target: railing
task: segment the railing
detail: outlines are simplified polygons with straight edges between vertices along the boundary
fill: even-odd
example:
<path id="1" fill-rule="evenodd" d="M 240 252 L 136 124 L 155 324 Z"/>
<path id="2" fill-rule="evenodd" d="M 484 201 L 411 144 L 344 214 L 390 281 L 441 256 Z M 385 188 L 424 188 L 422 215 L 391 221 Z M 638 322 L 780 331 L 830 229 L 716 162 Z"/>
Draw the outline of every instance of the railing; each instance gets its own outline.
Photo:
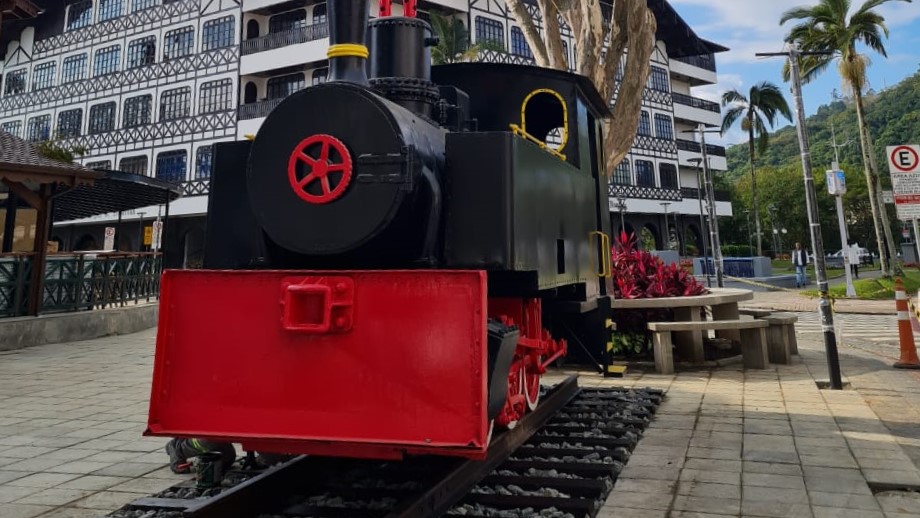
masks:
<path id="1" fill-rule="evenodd" d="M 721 113 L 719 104 L 714 102 L 678 93 L 672 93 L 672 98 L 674 103 L 683 105 L 716 113 Z"/>
<path id="2" fill-rule="evenodd" d="M 696 188 L 689 188 L 685 187 L 680 189 L 682 197 L 685 199 L 699 199 L 700 195 L 700 190 Z M 720 202 L 731 202 L 731 195 L 729 191 L 717 190 L 714 193 L 715 201 Z M 705 200 L 705 191 L 702 196 Z"/>
<path id="3" fill-rule="evenodd" d="M 209 195 L 210 179 L 198 179 L 182 182 L 180 185 L 183 197 L 190 196 Z"/>
<path id="4" fill-rule="evenodd" d="M 681 139 L 677 139 L 677 149 L 690 152 L 701 153 L 701 147 L 700 143 L 693 141 Z M 726 149 L 722 146 L 707 144 L 707 154 L 715 156 L 724 157 L 726 156 Z"/>
<path id="5" fill-rule="evenodd" d="M 716 72 L 716 64 L 713 54 L 703 54 L 703 55 L 680 57 L 672 57 L 671 59 L 687 64 L 701 68 L 709 71 Z"/>
<path id="6" fill-rule="evenodd" d="M 245 120 L 265 117 L 276 107 L 280 104 L 283 99 L 279 98 L 277 99 L 270 99 L 241 105 L 238 109 L 238 120 Z"/>
<path id="7" fill-rule="evenodd" d="M 162 257 L 157 253 L 98 253 L 76 252 L 49 255 L 46 262 L 40 313 L 70 312 L 122 306 L 158 298 Z M 26 315 L 29 303 L 34 254 L 29 253 L 0 254 L 0 317 L 12 317 Z"/>
<path id="8" fill-rule="evenodd" d="M 320 23 L 303 27 L 275 33 L 271 33 L 261 37 L 243 41 L 240 46 L 241 54 L 246 55 L 308 42 L 328 37 L 328 23 Z"/>
<path id="9" fill-rule="evenodd" d="M 628 185 L 610 184 L 608 192 L 611 197 L 623 196 L 627 198 L 638 199 L 681 201 L 681 192 L 676 189 L 666 189 L 654 187 L 644 187 L 632 185 Z"/>

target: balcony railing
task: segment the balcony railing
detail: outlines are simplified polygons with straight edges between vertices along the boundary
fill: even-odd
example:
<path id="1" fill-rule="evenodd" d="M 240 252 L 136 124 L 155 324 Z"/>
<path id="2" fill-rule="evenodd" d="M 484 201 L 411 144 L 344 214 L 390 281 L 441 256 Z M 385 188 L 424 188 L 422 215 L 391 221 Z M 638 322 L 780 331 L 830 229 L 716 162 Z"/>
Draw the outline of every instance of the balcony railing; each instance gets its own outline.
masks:
<path id="1" fill-rule="evenodd" d="M 677 139 L 677 149 L 679 150 L 700 153 L 702 153 L 701 146 L 698 142 L 681 139 Z M 722 146 L 707 144 L 707 154 L 715 156 L 724 157 L 726 156 L 726 149 Z"/>
<path id="2" fill-rule="evenodd" d="M 703 55 L 680 57 L 673 57 L 674 60 L 704 69 L 709 71 L 716 72 L 716 64 L 713 54 L 703 54 Z"/>
<path id="3" fill-rule="evenodd" d="M 672 93 L 672 96 L 674 103 L 683 105 L 716 113 L 721 113 L 720 107 L 718 103 L 713 102 L 683 94 L 677 93 Z"/>
<path id="4" fill-rule="evenodd" d="M 161 255 L 157 253 L 94 253 L 76 252 L 49 255 L 46 262 L 41 313 L 64 312 L 126 306 L 130 303 L 148 302 L 158 297 L 161 268 Z M 34 254 L 28 253 L 0 254 L 0 317 L 12 317 L 24 315 L 29 306 L 30 288 Z"/>
<path id="5" fill-rule="evenodd" d="M 608 192 L 611 197 L 623 196 L 627 198 L 676 201 L 681 201 L 681 192 L 676 189 L 667 189 L 655 187 L 645 187 L 632 185 L 610 184 Z"/>
<path id="6" fill-rule="evenodd" d="M 690 199 L 692 200 L 699 199 L 700 195 L 700 190 L 696 188 L 681 188 L 681 196 L 685 199 Z M 731 202 L 731 196 L 729 191 L 716 190 L 714 193 L 715 201 L 720 202 Z M 705 200 L 705 192 L 703 196 Z"/>
<path id="7" fill-rule="evenodd" d="M 275 33 L 271 33 L 261 37 L 243 41 L 240 46 L 242 56 L 261 52 L 316 40 L 328 37 L 328 23 L 320 23 L 303 27 Z"/>
<path id="8" fill-rule="evenodd" d="M 197 179 L 184 182 L 180 184 L 182 191 L 182 197 L 209 195 L 210 179 Z"/>
<path id="9" fill-rule="evenodd" d="M 265 117 L 275 108 L 280 104 L 283 99 L 280 98 L 276 99 L 270 99 L 248 104 L 241 105 L 238 110 L 238 120 L 245 120 Z"/>

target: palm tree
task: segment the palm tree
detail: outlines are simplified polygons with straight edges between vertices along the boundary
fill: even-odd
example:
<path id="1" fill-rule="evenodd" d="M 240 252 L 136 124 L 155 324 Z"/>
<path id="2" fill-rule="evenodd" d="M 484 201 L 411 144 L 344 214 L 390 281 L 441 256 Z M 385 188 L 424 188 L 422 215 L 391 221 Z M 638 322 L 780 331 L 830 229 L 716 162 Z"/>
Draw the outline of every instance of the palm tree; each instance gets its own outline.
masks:
<path id="1" fill-rule="evenodd" d="M 809 82 L 825 71 L 834 60 L 838 60 L 837 67 L 845 90 L 852 92 L 856 106 L 864 168 L 879 251 L 882 272 L 886 277 L 890 274 L 888 261 L 884 256 L 884 242 L 887 237 L 889 255 L 893 260 L 897 257 L 889 223 L 880 195 L 880 186 L 873 144 L 865 116 L 863 95 L 868 83 L 866 70 L 870 63 L 869 57 L 857 51 L 857 44 L 863 44 L 883 57 L 887 57 L 882 35 L 887 38 L 889 34 L 884 18 L 875 9 L 890 1 L 912 2 L 912 0 L 867 0 L 850 16 L 851 0 L 819 0 L 817 5 L 794 8 L 784 13 L 780 21 L 780 26 L 791 20 L 797 20 L 798 24 L 793 26 L 786 37 L 786 42 L 798 45 L 801 51 L 827 53 L 820 55 L 807 55 L 801 59 L 802 81 Z M 788 81 L 788 62 L 784 74 Z M 895 263 L 895 270 L 899 271 L 901 267 Z"/>
<path id="2" fill-rule="evenodd" d="M 475 60 L 481 50 L 489 50 L 504 51 L 503 45 L 490 41 L 481 42 L 474 45 L 470 44 L 469 32 L 460 19 L 431 12 L 430 17 L 432 29 L 439 41 L 432 49 L 432 63 L 437 65 Z"/>
<path id="3" fill-rule="evenodd" d="M 757 254 L 762 256 L 762 243 L 761 222 L 756 187 L 755 162 L 755 138 L 757 142 L 756 149 L 761 155 L 766 151 L 769 141 L 769 132 L 767 125 L 772 128 L 780 114 L 791 122 L 792 118 L 791 111 L 779 88 L 772 83 L 762 82 L 751 87 L 747 97 L 737 90 L 725 92 L 722 97 L 722 106 L 732 106 L 725 114 L 722 124 L 723 134 L 740 119 L 742 129 L 748 133 L 749 141 L 749 157 L 751 169 L 752 200 L 756 225 L 757 247 Z"/>

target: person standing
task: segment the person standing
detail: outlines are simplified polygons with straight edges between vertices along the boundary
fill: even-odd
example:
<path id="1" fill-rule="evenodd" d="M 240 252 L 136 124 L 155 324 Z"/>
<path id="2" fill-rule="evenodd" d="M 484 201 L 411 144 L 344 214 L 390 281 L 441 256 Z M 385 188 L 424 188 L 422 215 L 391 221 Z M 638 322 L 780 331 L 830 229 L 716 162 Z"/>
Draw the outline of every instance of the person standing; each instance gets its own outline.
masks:
<path id="1" fill-rule="evenodd" d="M 859 247 L 858 243 L 854 243 L 849 246 L 847 250 L 849 262 L 852 274 L 855 279 L 859 279 L 859 268 L 860 262 L 859 251 Z"/>
<path id="2" fill-rule="evenodd" d="M 799 288 L 804 287 L 807 283 L 806 269 L 808 262 L 808 256 L 806 250 L 803 249 L 800 242 L 796 242 L 794 250 L 792 252 L 792 263 L 795 268 L 796 274 L 796 287 Z"/>

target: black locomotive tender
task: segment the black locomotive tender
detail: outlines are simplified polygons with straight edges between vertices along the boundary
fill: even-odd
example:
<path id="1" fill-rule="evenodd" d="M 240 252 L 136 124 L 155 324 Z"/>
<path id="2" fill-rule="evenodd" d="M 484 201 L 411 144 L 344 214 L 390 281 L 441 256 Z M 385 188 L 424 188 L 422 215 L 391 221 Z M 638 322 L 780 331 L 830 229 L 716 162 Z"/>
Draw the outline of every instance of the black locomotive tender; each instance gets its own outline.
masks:
<path id="1" fill-rule="evenodd" d="M 436 43 L 429 24 L 416 18 L 392 17 L 368 20 L 366 1 L 335 2 L 330 14 L 331 45 L 368 42 L 369 61 L 356 56 L 330 57 L 329 81 L 292 94 L 270 113 L 253 141 L 216 144 L 210 199 L 204 268 L 215 270 L 255 269 L 294 270 L 478 269 L 487 271 L 489 297 L 538 297 L 542 300 L 544 326 L 570 343 L 570 355 L 600 365 L 610 337 L 609 230 L 608 182 L 603 170 L 603 119 L 610 115 L 608 105 L 586 77 L 538 67 L 488 63 L 462 63 L 430 67 L 430 46 Z M 309 135 L 335 135 L 340 141 L 319 142 L 333 164 L 342 160 L 335 148 L 344 141 L 354 158 L 352 178 L 344 180 L 330 173 L 327 180 L 303 184 L 303 193 L 293 192 L 289 175 L 301 174 L 291 152 Z M 494 370 L 499 345 L 490 339 L 490 368 Z M 504 396 L 498 384 L 492 384 L 490 403 Z M 490 372 L 490 379 L 507 379 L 506 372 Z M 562 145 L 545 144 L 554 134 Z"/>

